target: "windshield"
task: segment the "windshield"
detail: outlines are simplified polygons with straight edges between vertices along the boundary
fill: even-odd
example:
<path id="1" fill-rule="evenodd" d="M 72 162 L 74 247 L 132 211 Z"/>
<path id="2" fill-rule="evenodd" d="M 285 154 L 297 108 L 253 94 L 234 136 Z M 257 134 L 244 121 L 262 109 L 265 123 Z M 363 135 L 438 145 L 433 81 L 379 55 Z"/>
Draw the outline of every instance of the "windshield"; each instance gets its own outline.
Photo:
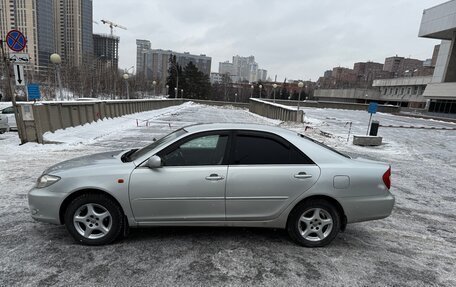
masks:
<path id="1" fill-rule="evenodd" d="M 172 141 L 177 138 L 186 133 L 187 132 L 183 129 L 179 129 L 157 140 L 143 148 L 138 150 L 131 155 L 129 157 L 129 161 L 133 161 L 143 156 L 148 153 L 152 150 L 162 145 Z"/>
<path id="2" fill-rule="evenodd" d="M 329 150 L 347 158 L 351 158 L 351 157 L 340 152 L 316 140 L 302 134 L 298 134 L 298 135 L 315 143 L 322 147 L 323 147 Z"/>

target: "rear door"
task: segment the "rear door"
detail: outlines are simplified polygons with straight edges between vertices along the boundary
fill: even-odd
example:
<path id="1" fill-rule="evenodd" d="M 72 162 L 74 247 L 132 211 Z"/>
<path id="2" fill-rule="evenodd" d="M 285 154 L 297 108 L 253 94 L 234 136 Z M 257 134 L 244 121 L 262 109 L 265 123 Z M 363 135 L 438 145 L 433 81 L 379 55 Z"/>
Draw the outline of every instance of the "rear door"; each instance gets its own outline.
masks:
<path id="1" fill-rule="evenodd" d="M 311 187 L 318 180 L 320 173 L 320 168 L 301 151 L 284 139 L 274 134 L 263 132 L 254 132 L 241 131 L 235 132 L 228 175 L 226 194 L 226 220 L 266 220 L 275 218 L 296 198 Z"/>

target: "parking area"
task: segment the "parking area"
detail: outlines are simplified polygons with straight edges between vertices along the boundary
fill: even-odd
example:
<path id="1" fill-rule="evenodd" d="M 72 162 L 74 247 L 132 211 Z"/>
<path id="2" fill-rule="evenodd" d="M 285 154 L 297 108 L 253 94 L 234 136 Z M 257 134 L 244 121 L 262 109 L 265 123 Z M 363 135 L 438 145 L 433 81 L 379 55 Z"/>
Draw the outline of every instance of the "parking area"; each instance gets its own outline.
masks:
<path id="1" fill-rule="evenodd" d="M 456 261 L 456 131 L 382 128 L 379 132 L 384 138 L 384 145 L 375 148 L 357 147 L 346 141 L 348 130 L 347 122 L 352 122 L 352 134 L 365 134 L 368 116 L 367 112 L 323 109 L 306 109 L 306 124 L 287 124 L 263 118 L 242 109 L 187 104 L 152 115 L 130 115 L 119 129 L 106 129 L 102 136 L 83 136 L 77 141 L 65 142 L 65 134 L 61 135 L 62 143 L 45 145 L 29 144 L 18 146 L 17 134 L 7 133 L 0 136 L 0 286 L 53 285 L 100 285 L 123 286 L 127 285 L 194 286 L 249 286 L 253 285 L 278 286 L 456 286 L 456 273 L 453 266 Z M 214 228 L 166 227 L 146 229 L 133 229 L 128 238 L 108 246 L 89 247 L 76 244 L 67 233 L 64 227 L 35 222 L 30 218 L 27 201 L 27 193 L 36 179 L 46 167 L 69 158 L 100 152 L 141 146 L 179 127 L 198 122 L 249 122 L 278 125 L 304 133 L 306 126 L 310 126 L 306 133 L 348 154 L 391 163 L 393 171 L 392 192 L 396 197 L 396 206 L 391 216 L 386 219 L 349 225 L 327 248 L 309 249 L 295 245 L 284 230 L 249 228 Z M 375 117 L 383 124 L 397 125 L 410 124 L 455 128 L 456 124 L 382 114 Z M 140 116 L 150 120 L 151 126 L 137 127 L 135 119 Z M 97 131 L 95 123 L 92 128 Z"/>

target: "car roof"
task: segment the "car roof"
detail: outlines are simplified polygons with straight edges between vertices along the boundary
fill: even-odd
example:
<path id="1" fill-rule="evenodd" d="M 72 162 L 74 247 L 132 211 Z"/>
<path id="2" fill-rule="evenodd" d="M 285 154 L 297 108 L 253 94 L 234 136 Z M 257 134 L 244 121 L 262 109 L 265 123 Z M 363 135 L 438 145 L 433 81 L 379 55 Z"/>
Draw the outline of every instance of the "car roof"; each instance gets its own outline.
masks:
<path id="1" fill-rule="evenodd" d="M 258 124 L 242 123 L 210 123 L 208 124 L 196 124 L 184 127 L 185 131 L 192 133 L 209 131 L 220 130 L 245 130 L 252 131 L 271 132 L 277 134 L 286 135 L 293 134 L 297 134 L 297 133 L 289 130 L 274 126 Z"/>

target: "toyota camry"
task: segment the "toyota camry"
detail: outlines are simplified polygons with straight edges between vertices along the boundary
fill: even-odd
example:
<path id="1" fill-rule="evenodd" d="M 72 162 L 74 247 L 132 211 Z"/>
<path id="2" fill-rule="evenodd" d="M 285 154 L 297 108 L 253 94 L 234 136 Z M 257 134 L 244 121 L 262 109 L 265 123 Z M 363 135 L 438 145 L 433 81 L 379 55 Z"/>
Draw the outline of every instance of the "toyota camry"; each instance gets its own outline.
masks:
<path id="1" fill-rule="evenodd" d="M 31 215 L 35 220 L 64 225 L 75 240 L 83 244 L 94 245 L 108 244 L 127 233 L 129 228 L 152 226 L 232 226 L 278 228 L 286 229 L 290 236 L 296 243 L 308 247 L 318 247 L 327 245 L 350 223 L 386 218 L 391 214 L 395 200 L 389 190 L 391 170 L 389 164 L 361 159 L 353 159 L 302 134 L 276 127 L 247 124 L 198 124 L 179 129 L 140 149 L 108 152 L 77 158 L 59 163 L 45 170 L 28 194 Z"/>

